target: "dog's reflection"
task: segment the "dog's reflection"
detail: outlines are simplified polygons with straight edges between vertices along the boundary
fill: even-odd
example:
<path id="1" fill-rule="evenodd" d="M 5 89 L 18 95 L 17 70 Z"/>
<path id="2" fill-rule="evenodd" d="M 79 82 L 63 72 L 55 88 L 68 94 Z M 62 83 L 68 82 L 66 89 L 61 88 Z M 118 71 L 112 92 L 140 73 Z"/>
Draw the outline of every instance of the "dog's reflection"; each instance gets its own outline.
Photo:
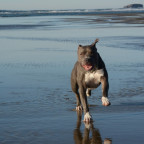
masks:
<path id="1" fill-rule="evenodd" d="M 80 129 L 81 125 L 82 111 L 77 111 L 77 118 L 76 129 L 74 131 L 74 138 L 75 144 L 104 144 L 102 143 L 107 144 L 112 144 L 112 140 L 110 139 L 105 139 L 103 143 L 99 130 L 94 128 L 94 127 L 93 123 L 85 123 L 84 133 L 82 134 Z M 90 136 L 90 131 L 92 134 L 92 136 Z"/>

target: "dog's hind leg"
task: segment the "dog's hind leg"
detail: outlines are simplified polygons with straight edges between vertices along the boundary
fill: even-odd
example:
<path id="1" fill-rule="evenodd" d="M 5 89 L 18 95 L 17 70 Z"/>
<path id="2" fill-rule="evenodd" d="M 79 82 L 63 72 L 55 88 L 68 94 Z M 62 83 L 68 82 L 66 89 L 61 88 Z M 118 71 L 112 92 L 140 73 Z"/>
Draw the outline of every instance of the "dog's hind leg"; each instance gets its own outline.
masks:
<path id="1" fill-rule="evenodd" d="M 77 104 L 76 102 L 76 110 L 79 110 L 77 111 L 82 110 L 82 108 L 80 98 L 78 91 L 76 92 L 75 92 Z"/>
<path id="2" fill-rule="evenodd" d="M 91 89 L 89 88 L 87 88 L 86 93 L 87 97 L 91 96 Z"/>
<path id="3" fill-rule="evenodd" d="M 82 110 L 82 108 L 80 98 L 79 93 L 74 94 L 76 95 L 77 104 L 76 109 L 78 111 Z"/>
<path id="4" fill-rule="evenodd" d="M 71 86 L 72 86 L 72 90 L 75 94 L 76 98 L 76 110 L 82 110 L 81 102 L 80 97 L 78 90 L 78 86 L 76 82 L 74 81 L 70 82 L 72 83 Z"/>

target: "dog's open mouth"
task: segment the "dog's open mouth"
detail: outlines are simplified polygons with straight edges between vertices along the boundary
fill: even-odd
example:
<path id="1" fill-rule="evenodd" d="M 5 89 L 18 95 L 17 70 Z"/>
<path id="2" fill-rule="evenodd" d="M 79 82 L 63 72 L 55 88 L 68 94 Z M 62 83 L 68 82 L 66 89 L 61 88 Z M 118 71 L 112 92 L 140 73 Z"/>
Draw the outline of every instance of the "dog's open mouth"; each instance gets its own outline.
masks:
<path id="1" fill-rule="evenodd" d="M 91 65 L 83 65 L 83 68 L 88 71 L 92 69 L 93 66 Z"/>

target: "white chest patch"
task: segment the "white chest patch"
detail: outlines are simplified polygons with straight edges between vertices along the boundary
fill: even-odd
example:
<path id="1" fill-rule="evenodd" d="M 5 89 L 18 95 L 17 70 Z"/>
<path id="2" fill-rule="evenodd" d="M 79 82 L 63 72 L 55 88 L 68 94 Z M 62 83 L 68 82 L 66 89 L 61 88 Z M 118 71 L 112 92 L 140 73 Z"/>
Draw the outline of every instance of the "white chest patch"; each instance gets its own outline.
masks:
<path id="1" fill-rule="evenodd" d="M 93 72 L 87 72 L 85 75 L 85 82 L 87 83 L 92 82 L 96 84 L 100 82 L 100 79 L 103 75 L 104 77 L 104 70 L 102 69 L 98 70 L 97 70 Z"/>

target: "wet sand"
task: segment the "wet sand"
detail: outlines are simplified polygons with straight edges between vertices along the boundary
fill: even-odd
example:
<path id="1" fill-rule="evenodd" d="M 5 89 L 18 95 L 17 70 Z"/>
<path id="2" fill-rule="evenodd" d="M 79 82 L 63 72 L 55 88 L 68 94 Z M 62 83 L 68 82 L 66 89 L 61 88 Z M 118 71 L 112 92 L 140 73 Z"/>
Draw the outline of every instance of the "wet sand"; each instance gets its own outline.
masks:
<path id="1" fill-rule="evenodd" d="M 84 20 L 85 21 L 86 21 L 91 24 L 94 23 L 106 24 L 107 23 L 112 24 L 117 23 L 118 25 L 118 23 L 123 24 L 121 23 L 126 24 L 144 24 L 144 16 L 142 11 L 142 13 L 138 12 L 140 13 L 127 13 L 121 12 L 123 13 L 113 13 L 101 14 L 97 14 L 87 15 L 87 17 L 79 18 L 75 18 L 77 17 L 66 19 L 66 21 L 76 21 L 74 22 L 78 21 L 76 22 L 80 21 L 79 22 Z M 142 25 L 138 25 L 136 26 L 140 26 Z M 112 26 L 114 25 L 110 25 Z"/>
<path id="2" fill-rule="evenodd" d="M 117 15 L 111 15 L 112 19 L 120 19 L 116 22 L 109 22 L 109 15 L 89 16 L 58 16 L 11 18 L 3 18 L 3 24 L 8 26 L 4 28 L 1 27 L 0 40 L 1 45 L 0 50 L 0 111 L 0 144 L 37 144 L 41 143 L 45 144 L 49 143 L 53 144 L 57 143 L 62 144 L 68 143 L 70 144 L 83 142 L 87 144 L 91 143 L 100 144 L 107 140 L 117 144 L 142 144 L 144 140 L 143 135 L 144 131 L 143 127 L 144 113 L 144 73 L 144 43 L 143 41 L 144 37 L 143 33 L 144 29 L 143 20 L 141 14 L 130 16 L 133 22 L 130 22 L 126 15 L 122 19 Z M 70 83 L 70 75 L 74 64 L 77 59 L 77 48 L 79 44 L 88 44 L 94 41 L 98 37 L 100 41 L 97 45 L 98 51 L 105 62 L 109 75 L 110 88 L 109 93 L 109 97 L 112 104 L 110 107 L 103 107 L 101 104 L 101 87 L 93 91 L 91 96 L 88 100 L 90 107 L 90 111 L 94 121 L 90 126 L 83 123 L 83 114 L 78 113 L 74 110 L 76 105 L 75 97 L 71 90 Z M 34 25 L 34 27 L 22 26 L 22 24 L 27 25 Z M 139 16 L 142 21 L 136 21 Z"/>

